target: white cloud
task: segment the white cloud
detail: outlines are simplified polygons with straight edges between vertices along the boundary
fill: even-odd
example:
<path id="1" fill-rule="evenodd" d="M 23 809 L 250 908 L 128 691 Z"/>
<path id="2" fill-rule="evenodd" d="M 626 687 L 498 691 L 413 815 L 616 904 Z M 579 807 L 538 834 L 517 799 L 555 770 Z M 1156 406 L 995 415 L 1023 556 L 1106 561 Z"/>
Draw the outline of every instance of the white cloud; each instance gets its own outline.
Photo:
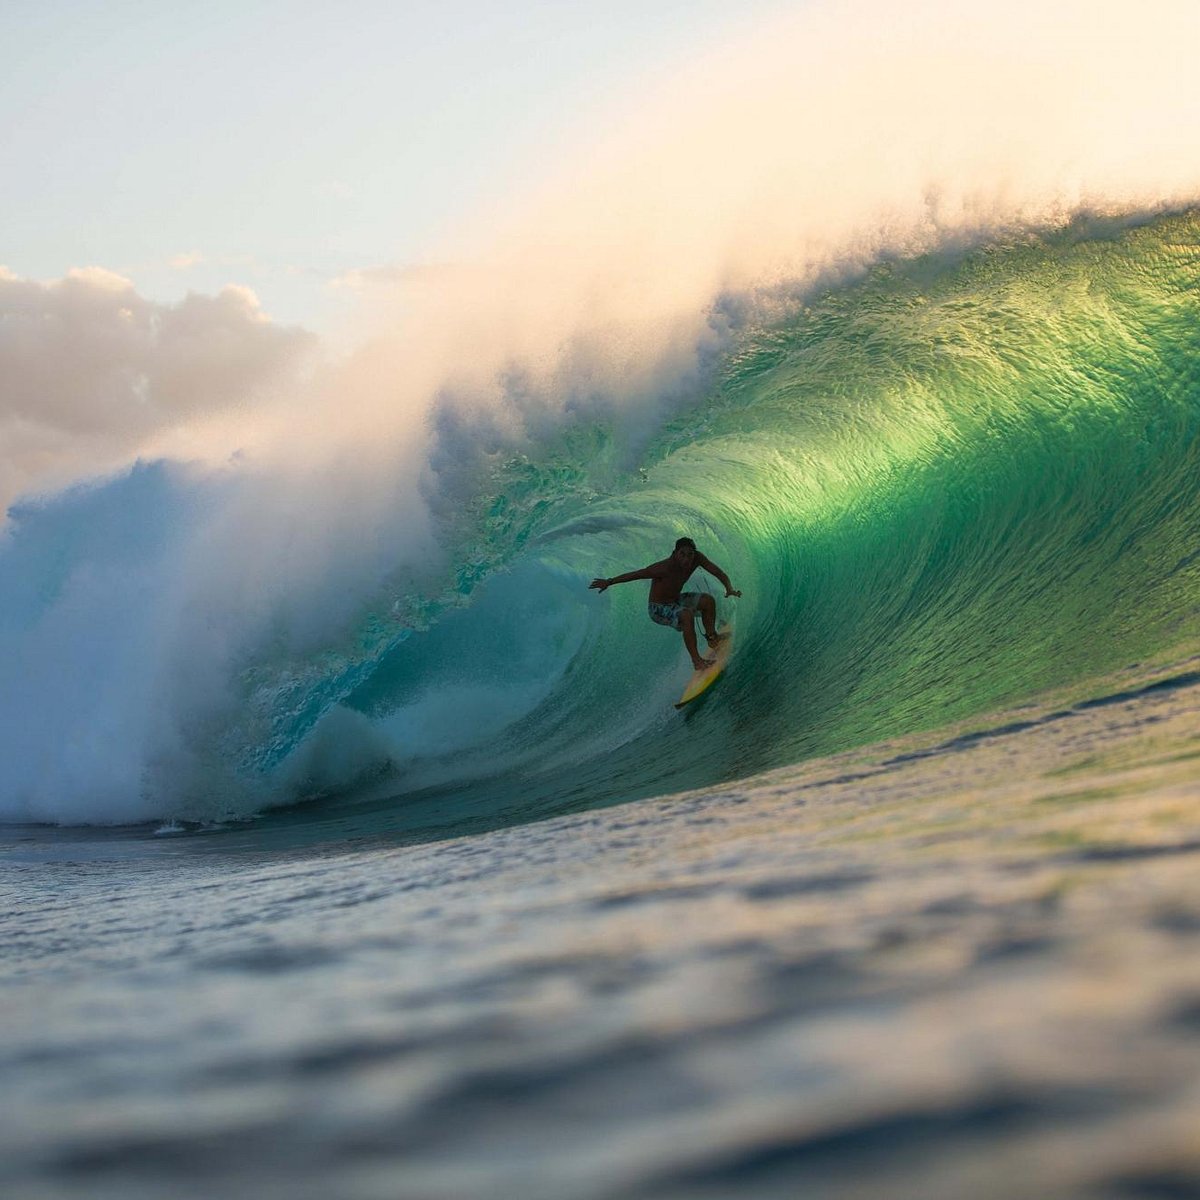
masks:
<path id="1" fill-rule="evenodd" d="M 204 256 L 196 251 L 178 254 L 169 259 L 167 264 L 172 270 L 183 271 L 204 262 Z"/>
<path id="2" fill-rule="evenodd" d="M 215 296 L 192 294 L 176 305 L 157 304 L 140 296 L 130 281 L 100 267 L 71 270 L 63 279 L 46 283 L 23 279 L 0 267 L 0 514 L 21 494 L 49 489 L 124 465 L 177 428 L 234 411 L 246 413 L 293 381 L 316 340 L 309 332 L 272 325 L 250 289 L 231 285 Z"/>
<path id="3" fill-rule="evenodd" d="M 98 266 L 92 266 L 83 268 L 73 268 L 68 271 L 65 279 L 84 284 L 104 292 L 121 292 L 132 289 L 134 286 L 131 280 L 119 274 Z"/>

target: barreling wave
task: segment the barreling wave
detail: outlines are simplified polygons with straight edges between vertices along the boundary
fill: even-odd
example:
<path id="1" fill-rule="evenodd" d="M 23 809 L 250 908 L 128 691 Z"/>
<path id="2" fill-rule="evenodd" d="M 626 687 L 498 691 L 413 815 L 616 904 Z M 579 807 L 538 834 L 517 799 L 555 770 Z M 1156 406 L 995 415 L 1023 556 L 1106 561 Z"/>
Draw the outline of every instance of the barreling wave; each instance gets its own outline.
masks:
<path id="1" fill-rule="evenodd" d="M 1200 218 L 1194 212 L 1108 232 L 1082 226 L 982 249 L 951 263 L 933 257 L 880 267 L 864 282 L 827 293 L 741 338 L 703 400 L 661 430 L 635 469 L 610 482 L 611 431 L 581 422 L 539 460 L 508 462 L 477 509 L 465 565 L 484 579 L 467 604 L 381 656 L 341 701 L 326 744 L 344 746 L 349 716 L 399 770 L 382 788 L 399 805 L 406 789 L 454 790 L 474 778 L 473 807 L 518 816 L 709 784 L 868 742 L 930 729 L 1193 642 L 1200 631 L 1200 305 Z M 682 533 L 690 533 L 746 594 L 731 605 L 738 651 L 727 678 L 695 714 L 682 719 L 670 705 L 688 670 L 677 639 L 647 622 L 641 584 L 590 594 L 586 581 L 653 561 Z M 409 757 L 404 746 L 446 751 Z"/>
<path id="2" fill-rule="evenodd" d="M 79 614 L 74 645 L 48 639 L 45 620 L 90 561 L 79 549 L 121 561 L 151 596 L 177 566 L 169 549 L 180 528 L 200 530 L 219 482 L 146 465 L 124 480 L 20 514 L 4 553 L 7 644 L 21 651 L 10 679 L 58 681 L 71 670 L 74 690 L 112 722 L 72 727 L 72 744 L 50 745 L 7 724 L 4 816 L 104 823 L 163 815 L 211 821 L 320 797 L 322 814 L 359 804 L 402 826 L 407 811 L 440 828 L 508 821 L 710 784 L 815 755 L 936 727 L 1196 641 L 1200 623 L 1200 215 L 1190 212 L 1105 229 L 1080 223 L 1054 234 L 1026 235 L 960 255 L 895 262 L 817 296 L 773 296 L 772 318 L 748 320 L 689 401 L 636 447 L 608 417 L 583 412 L 534 447 L 498 462 L 445 533 L 446 555 L 423 582 L 359 594 L 351 633 L 298 650 L 262 621 L 253 642 L 224 657 L 221 696 L 156 741 L 156 761 L 136 757 L 147 730 L 128 726 L 129 704 L 95 705 L 95 690 L 118 686 L 91 665 L 86 649 L 127 621 L 151 628 L 144 657 L 127 664 L 120 687 L 151 692 L 171 634 L 128 598 Z M 589 593 L 587 581 L 659 558 L 685 532 L 728 571 L 745 596 L 726 608 L 737 626 L 737 651 L 725 681 L 694 712 L 678 715 L 670 705 L 688 671 L 677 637 L 647 622 L 641 584 Z M 115 777 L 138 794 L 97 799 L 62 763 L 88 763 L 87 746 L 130 761 Z M 60 791 L 30 798 L 47 777 Z"/>

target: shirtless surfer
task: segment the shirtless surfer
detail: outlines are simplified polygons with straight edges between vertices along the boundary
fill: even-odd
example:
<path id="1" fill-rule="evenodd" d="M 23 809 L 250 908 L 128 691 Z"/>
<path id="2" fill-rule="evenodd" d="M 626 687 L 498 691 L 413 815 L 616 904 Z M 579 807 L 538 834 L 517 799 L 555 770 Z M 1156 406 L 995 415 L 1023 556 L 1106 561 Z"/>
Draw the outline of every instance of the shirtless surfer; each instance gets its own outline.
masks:
<path id="1" fill-rule="evenodd" d="M 695 625 L 695 613 L 699 611 L 708 645 L 713 648 L 728 634 L 717 634 L 715 626 L 716 606 L 714 598 L 708 593 L 682 592 L 682 588 L 697 567 L 701 567 L 720 581 L 726 590 L 726 597 L 739 597 L 742 593 L 733 589 L 728 577 L 722 569 L 698 552 L 692 538 L 680 537 L 670 556 L 645 568 L 607 579 L 595 578 L 589 586 L 602 592 L 612 585 L 642 579 L 651 579 L 648 606 L 649 617 L 655 622 L 679 630 L 682 634 L 686 648 L 696 670 L 704 670 L 714 660 L 701 657 L 698 652 Z"/>

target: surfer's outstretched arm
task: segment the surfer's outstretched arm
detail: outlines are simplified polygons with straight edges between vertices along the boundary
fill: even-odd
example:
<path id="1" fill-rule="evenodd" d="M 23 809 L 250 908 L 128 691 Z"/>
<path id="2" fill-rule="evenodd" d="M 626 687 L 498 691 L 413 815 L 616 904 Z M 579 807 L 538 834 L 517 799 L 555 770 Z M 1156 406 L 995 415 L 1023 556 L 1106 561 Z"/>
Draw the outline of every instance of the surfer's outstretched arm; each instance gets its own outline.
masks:
<path id="1" fill-rule="evenodd" d="M 656 577 L 656 568 L 661 564 L 655 564 L 649 567 L 610 578 L 595 578 L 588 587 L 602 592 L 612 585 L 643 579 L 651 579 Z"/>
<path id="2" fill-rule="evenodd" d="M 725 588 L 727 597 L 740 597 L 741 592 L 733 589 L 730 579 L 722 569 L 702 554 L 696 553 L 696 563 L 715 577 Z"/>

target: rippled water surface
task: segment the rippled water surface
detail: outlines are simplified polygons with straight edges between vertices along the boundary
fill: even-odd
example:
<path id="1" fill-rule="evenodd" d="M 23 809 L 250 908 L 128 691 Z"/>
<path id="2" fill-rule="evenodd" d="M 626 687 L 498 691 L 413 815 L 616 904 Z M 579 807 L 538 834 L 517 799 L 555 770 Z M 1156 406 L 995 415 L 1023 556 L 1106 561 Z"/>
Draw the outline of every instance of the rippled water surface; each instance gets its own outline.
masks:
<path id="1" fill-rule="evenodd" d="M 0 1186 L 8 1196 L 687 1198 L 713 1196 L 1104 1197 L 1200 1196 L 1200 661 L 1188 660 L 932 734 L 811 762 L 730 785 L 419 846 L 347 843 L 317 851 L 270 847 L 269 828 L 209 835 L 8 830 L 0 859 L 0 1057 L 7 1101 L 0 1129 Z"/>

